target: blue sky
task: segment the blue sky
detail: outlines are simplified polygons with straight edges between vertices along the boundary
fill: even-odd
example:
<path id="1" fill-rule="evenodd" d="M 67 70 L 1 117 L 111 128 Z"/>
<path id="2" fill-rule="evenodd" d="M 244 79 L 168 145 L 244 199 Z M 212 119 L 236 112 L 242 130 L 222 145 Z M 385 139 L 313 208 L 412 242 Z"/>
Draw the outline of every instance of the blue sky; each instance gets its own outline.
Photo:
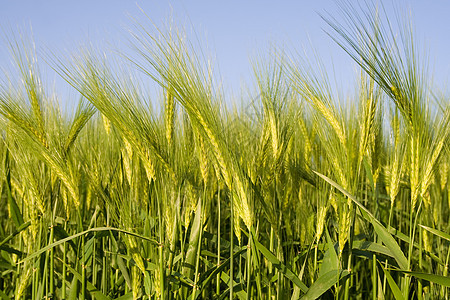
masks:
<path id="1" fill-rule="evenodd" d="M 35 42 L 38 48 L 47 48 L 58 53 L 72 51 L 88 40 L 94 41 L 99 47 L 126 49 L 128 45 L 126 28 L 133 25 L 132 17 L 149 24 L 140 7 L 157 25 L 162 24 L 172 17 L 177 24 L 194 28 L 200 39 L 208 46 L 207 53 L 214 57 L 227 91 L 233 91 L 233 95 L 239 95 L 243 81 L 250 82 L 252 77 L 252 69 L 250 61 L 259 55 L 267 53 L 271 43 L 286 49 L 301 52 L 304 47 L 314 50 L 344 89 L 349 89 L 351 80 L 355 77 L 356 67 L 342 50 L 322 31 L 328 27 L 318 14 L 327 12 L 333 15 L 337 13 L 336 0 L 295 1 L 204 1 L 162 0 L 158 1 L 98 0 L 63 1 L 59 0 L 0 0 L 0 29 L 4 32 L 15 31 L 19 28 L 32 28 Z M 450 28 L 450 1 L 438 0 L 429 1 L 421 0 L 408 1 L 403 0 L 394 2 L 402 10 L 411 10 L 420 45 L 428 52 L 430 65 L 436 84 L 442 87 L 447 85 L 450 72 L 450 64 L 448 32 Z M 10 62 L 5 42 L 0 40 L 0 67 L 5 68 Z M 48 79 L 56 82 L 56 90 L 65 95 L 67 88 L 52 74 Z M 384 1 L 387 7 L 392 7 L 392 1 Z"/>

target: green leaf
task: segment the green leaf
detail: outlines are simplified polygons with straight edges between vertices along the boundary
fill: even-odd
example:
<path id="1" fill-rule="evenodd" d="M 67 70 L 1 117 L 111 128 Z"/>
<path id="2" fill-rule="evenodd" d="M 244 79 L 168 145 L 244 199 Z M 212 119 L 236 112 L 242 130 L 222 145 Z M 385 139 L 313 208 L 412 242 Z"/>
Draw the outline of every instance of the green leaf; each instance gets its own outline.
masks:
<path id="1" fill-rule="evenodd" d="M 178 272 L 174 271 L 173 270 L 169 279 L 173 282 L 177 282 L 187 287 L 191 287 L 190 288 L 194 287 L 195 283 L 189 278 L 186 277 L 182 274 Z"/>
<path id="2" fill-rule="evenodd" d="M 391 270 L 397 271 L 414 276 L 414 277 L 428 281 L 447 287 L 450 287 L 450 277 L 446 276 L 437 275 L 426 273 L 418 272 L 403 270 L 397 270 L 393 269 Z"/>
<path id="3" fill-rule="evenodd" d="M 450 235 L 441 231 L 428 227 L 424 225 L 419 224 L 419 226 L 430 232 L 439 237 L 443 239 L 450 241 Z"/>
<path id="4" fill-rule="evenodd" d="M 24 220 L 19 208 L 11 192 L 10 171 L 8 167 L 6 177 L 6 184 L 5 182 L 7 198 L 10 215 L 17 229 L 21 227 L 21 226 L 24 222 Z"/>
<path id="5" fill-rule="evenodd" d="M 53 228 L 55 236 L 59 239 L 64 239 L 68 237 L 69 237 L 69 235 L 65 229 L 61 225 L 57 225 L 53 227 Z M 70 241 L 68 241 L 69 244 L 75 253 L 77 253 L 77 248 L 75 244 L 71 239 Z"/>
<path id="6" fill-rule="evenodd" d="M 24 255 L 22 254 L 24 253 L 8 245 L 0 245 L 0 250 L 5 251 L 8 253 L 12 254 L 16 254 L 16 255 L 20 256 Z"/>
<path id="7" fill-rule="evenodd" d="M 390 274 L 391 273 L 380 264 L 382 269 L 385 275 L 392 292 L 393 293 L 396 300 L 404 300 L 403 294 L 402 293 L 400 289 Z"/>
<path id="8" fill-rule="evenodd" d="M 308 290 L 307 292 L 301 299 L 307 300 L 311 300 L 319 298 L 319 297 L 342 279 L 351 273 L 346 270 L 333 270 L 319 277 Z"/>
<path id="9" fill-rule="evenodd" d="M 10 261 L 8 261 L 2 257 L 0 257 L 0 270 L 12 270 L 14 269 L 14 265 L 12 263 L 11 259 L 9 258 Z"/>
<path id="10" fill-rule="evenodd" d="M 326 233 L 327 241 L 328 248 L 324 255 L 323 261 L 321 266 L 320 268 L 319 277 L 333 270 L 335 270 L 339 268 L 339 260 L 333 243 L 329 235 L 328 230 L 329 229 L 326 229 Z"/>
<path id="11" fill-rule="evenodd" d="M 31 224 L 31 222 L 29 221 L 25 223 L 24 223 L 20 226 L 11 234 L 2 241 L 0 242 L 0 246 L 4 245 L 6 243 L 11 240 L 11 239 L 22 231 L 28 228 Z"/>
<path id="12" fill-rule="evenodd" d="M 386 247 L 378 243 L 367 241 L 354 241 L 353 243 L 353 247 L 352 247 L 354 250 L 369 251 L 371 256 L 373 253 L 377 254 L 377 253 L 385 255 L 394 258 L 394 254 Z"/>
<path id="13" fill-rule="evenodd" d="M 223 271 L 225 267 L 229 266 L 231 257 L 221 262 L 220 265 L 214 267 L 209 270 L 200 276 L 198 283 L 198 285 L 201 285 L 201 289 L 200 292 L 206 287 L 211 280 L 216 278 L 216 275 Z M 234 259 L 235 258 L 237 257 L 246 251 L 247 251 L 246 247 L 244 247 L 238 252 L 233 254 Z M 200 294 L 201 296 L 201 293 L 199 293 L 195 296 L 195 300 Z"/>
<path id="14" fill-rule="evenodd" d="M 195 213 L 194 219 L 191 227 L 191 231 L 189 241 L 188 248 L 186 252 L 186 257 L 183 268 L 182 273 L 186 278 L 191 278 L 193 273 L 193 267 L 195 264 L 197 255 L 199 239 L 200 237 L 200 232 L 202 228 L 201 213 L 202 215 L 202 206 L 200 198 L 197 203 L 197 207 Z"/>
<path id="15" fill-rule="evenodd" d="M 87 263 L 90 259 L 92 257 L 93 253 L 95 238 L 96 237 L 93 237 L 86 242 L 85 241 L 84 252 L 84 260 L 83 264 L 87 264 Z"/>
<path id="16" fill-rule="evenodd" d="M 110 298 L 99 291 L 91 282 L 87 281 L 86 282 L 86 286 L 88 291 L 95 299 L 100 300 L 111 300 L 111 298 Z M 77 280 L 81 282 L 82 280 L 82 275 L 80 274 L 74 269 L 67 264 L 66 265 L 66 266 L 69 272 L 71 272 Z"/>
<path id="17" fill-rule="evenodd" d="M 439 264 L 443 266 L 445 265 L 444 263 L 439 257 L 432 253 L 424 249 L 416 242 L 414 242 L 414 247 L 419 248 L 422 253 L 427 255 L 432 259 Z M 411 243 L 411 239 L 406 235 L 398 230 L 392 227 L 389 230 L 390 233 L 394 236 L 400 240 L 405 242 L 409 244 Z"/>
<path id="18" fill-rule="evenodd" d="M 127 268 L 123 259 L 119 254 L 117 257 L 117 263 L 120 270 L 123 276 L 125 281 L 130 289 L 131 289 L 131 280 L 129 274 L 127 270 Z"/>
<path id="19" fill-rule="evenodd" d="M 233 294 L 238 296 L 237 297 L 241 300 L 246 300 L 248 299 L 247 294 L 243 289 L 243 287 L 242 283 L 236 283 L 233 279 Z M 225 282 L 228 287 L 230 278 L 225 272 L 222 272 L 221 275 L 221 279 Z M 228 288 L 220 295 L 219 299 L 224 299 L 230 293 L 230 289 Z"/>
<path id="20" fill-rule="evenodd" d="M 69 300 L 76 300 L 78 295 L 78 280 L 74 275 L 74 279 L 73 277 L 69 291 Z"/>
<path id="21" fill-rule="evenodd" d="M 362 216 L 373 225 L 374 229 L 379 237 L 386 246 L 392 253 L 394 258 L 398 264 L 402 269 L 407 269 L 408 263 L 407 259 L 404 255 L 399 245 L 388 231 L 360 202 L 352 195 L 348 192 L 342 187 L 332 180 L 324 175 L 314 171 L 314 173 L 339 190 L 346 196 L 354 202 L 360 209 Z"/>
<path id="22" fill-rule="evenodd" d="M 19 264 L 28 261 L 33 258 L 38 256 L 43 253 L 59 245 L 72 240 L 88 233 L 92 232 L 111 231 L 115 231 L 123 233 L 140 238 L 147 241 L 151 242 L 156 245 L 158 245 L 157 241 L 141 235 L 126 230 L 110 227 L 95 227 L 97 228 L 92 228 L 87 230 L 68 237 L 48 245 L 35 252 L 24 259 L 18 262 Z"/>
<path id="23" fill-rule="evenodd" d="M 1 290 L 0 291 L 0 296 L 2 300 L 10 300 L 11 298 L 7 296 L 7 294 Z"/>
<path id="24" fill-rule="evenodd" d="M 308 288 L 299 278 L 296 274 L 285 265 L 271 252 L 256 240 L 254 241 L 256 247 L 273 266 L 287 278 L 290 280 L 304 292 L 306 293 L 308 289 Z"/>
<path id="25" fill-rule="evenodd" d="M 375 190 L 375 184 L 372 171 L 371 172 L 371 168 L 369 164 L 366 156 L 364 156 L 363 159 L 363 163 L 366 173 L 368 179 L 370 183 L 372 190 Z"/>

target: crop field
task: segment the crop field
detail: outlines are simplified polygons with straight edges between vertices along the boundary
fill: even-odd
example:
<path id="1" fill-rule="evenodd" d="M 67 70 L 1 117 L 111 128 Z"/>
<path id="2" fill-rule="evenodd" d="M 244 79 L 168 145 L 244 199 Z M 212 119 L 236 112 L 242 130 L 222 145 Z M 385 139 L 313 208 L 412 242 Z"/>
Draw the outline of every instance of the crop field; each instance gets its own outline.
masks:
<path id="1" fill-rule="evenodd" d="M 82 49 L 72 56 L 38 55 L 27 38 L 10 38 L 9 46 L 18 71 L 6 76 L 0 87 L 0 273 L 0 299 L 424 299 L 450 299 L 449 261 L 450 257 L 450 102 L 433 84 L 424 57 L 419 53 L 410 24 L 390 21 L 383 12 L 375 13 L 375 6 L 368 4 L 365 10 L 344 9 L 344 21 L 324 19 L 331 37 L 352 57 L 360 69 L 353 93 L 345 97 L 335 90 L 320 63 L 279 49 L 253 63 L 255 83 L 253 94 L 239 107 L 232 107 L 204 53 L 181 31 L 160 29 L 139 24 L 130 38 L 133 54 L 111 59 L 100 51 Z M 36 61 L 45 60 L 79 95 L 78 108 L 66 113 L 44 83 Z M 156 83 L 161 91 L 159 100 L 149 98 L 142 80 Z M 135 79 L 132 72 L 139 72 L 144 80 Z"/>

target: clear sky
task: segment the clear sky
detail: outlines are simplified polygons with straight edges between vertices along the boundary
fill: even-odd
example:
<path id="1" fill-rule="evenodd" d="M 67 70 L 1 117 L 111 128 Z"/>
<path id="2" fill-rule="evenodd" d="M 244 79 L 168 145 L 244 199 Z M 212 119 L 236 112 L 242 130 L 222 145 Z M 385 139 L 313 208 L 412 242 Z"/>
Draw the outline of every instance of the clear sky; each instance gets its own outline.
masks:
<path id="1" fill-rule="evenodd" d="M 267 52 L 271 43 L 287 49 L 302 51 L 303 47 L 309 48 L 313 46 L 318 55 L 337 79 L 345 87 L 349 87 L 349 78 L 355 78 L 356 67 L 342 50 L 322 31 L 328 27 L 317 13 L 337 14 L 337 6 L 335 0 L 297 1 L 241 1 L 229 0 L 225 1 L 187 0 L 130 1 L 126 0 L 82 0 L 72 1 L 50 0 L 0 0 L 0 31 L 15 31 L 19 28 L 32 28 L 37 48 L 44 47 L 63 54 L 66 49 L 71 51 L 88 40 L 93 40 L 98 45 L 104 45 L 105 49 L 112 46 L 124 49 L 128 46 L 126 28 L 133 25 L 130 15 L 145 23 L 146 19 L 140 8 L 157 24 L 162 24 L 171 17 L 179 24 L 194 28 L 197 34 L 208 46 L 207 52 L 214 57 L 226 89 L 239 96 L 242 81 L 250 82 L 252 75 L 251 59 Z M 440 0 L 427 1 L 423 0 L 395 1 L 400 10 L 411 10 L 420 45 L 428 51 L 430 65 L 436 82 L 440 87 L 447 86 L 450 72 L 449 38 L 450 24 L 450 1 Z M 6 67 L 10 62 L 4 40 L 0 40 L 0 68 Z M 62 87 L 60 82 L 56 81 L 56 89 L 64 94 L 66 87 Z M 387 7 L 391 7 L 392 1 L 385 1 Z"/>

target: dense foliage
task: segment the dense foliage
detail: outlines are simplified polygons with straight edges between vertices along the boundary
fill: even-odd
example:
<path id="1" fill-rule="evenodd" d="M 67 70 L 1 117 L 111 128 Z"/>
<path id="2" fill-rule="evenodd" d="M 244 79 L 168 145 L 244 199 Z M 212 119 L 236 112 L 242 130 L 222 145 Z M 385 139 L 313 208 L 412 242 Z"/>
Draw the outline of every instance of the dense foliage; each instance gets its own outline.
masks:
<path id="1" fill-rule="evenodd" d="M 133 46 L 138 56 L 122 56 L 123 61 L 114 61 L 94 51 L 86 51 L 70 60 L 47 58 L 58 73 L 82 95 L 79 106 L 73 114 L 62 113 L 41 80 L 32 46 L 18 39 L 10 44 L 22 81 L 3 81 L 0 94 L 1 127 L 0 292 L 1 299 L 133 299 L 317 299 L 369 299 L 449 298 L 450 188 L 450 105 L 447 99 L 437 97 L 414 45 L 410 28 L 404 27 L 397 36 L 388 20 L 375 16 L 370 5 L 365 14 L 347 10 L 345 26 L 328 19 L 332 36 L 362 68 L 355 94 L 340 102 L 321 68 L 278 51 L 272 57 L 255 63 L 256 100 L 230 110 L 223 92 L 214 83 L 215 76 L 203 55 L 178 33 L 138 28 Z M 129 61 L 164 90 L 160 108 L 154 110 L 141 84 L 124 65 Z"/>

